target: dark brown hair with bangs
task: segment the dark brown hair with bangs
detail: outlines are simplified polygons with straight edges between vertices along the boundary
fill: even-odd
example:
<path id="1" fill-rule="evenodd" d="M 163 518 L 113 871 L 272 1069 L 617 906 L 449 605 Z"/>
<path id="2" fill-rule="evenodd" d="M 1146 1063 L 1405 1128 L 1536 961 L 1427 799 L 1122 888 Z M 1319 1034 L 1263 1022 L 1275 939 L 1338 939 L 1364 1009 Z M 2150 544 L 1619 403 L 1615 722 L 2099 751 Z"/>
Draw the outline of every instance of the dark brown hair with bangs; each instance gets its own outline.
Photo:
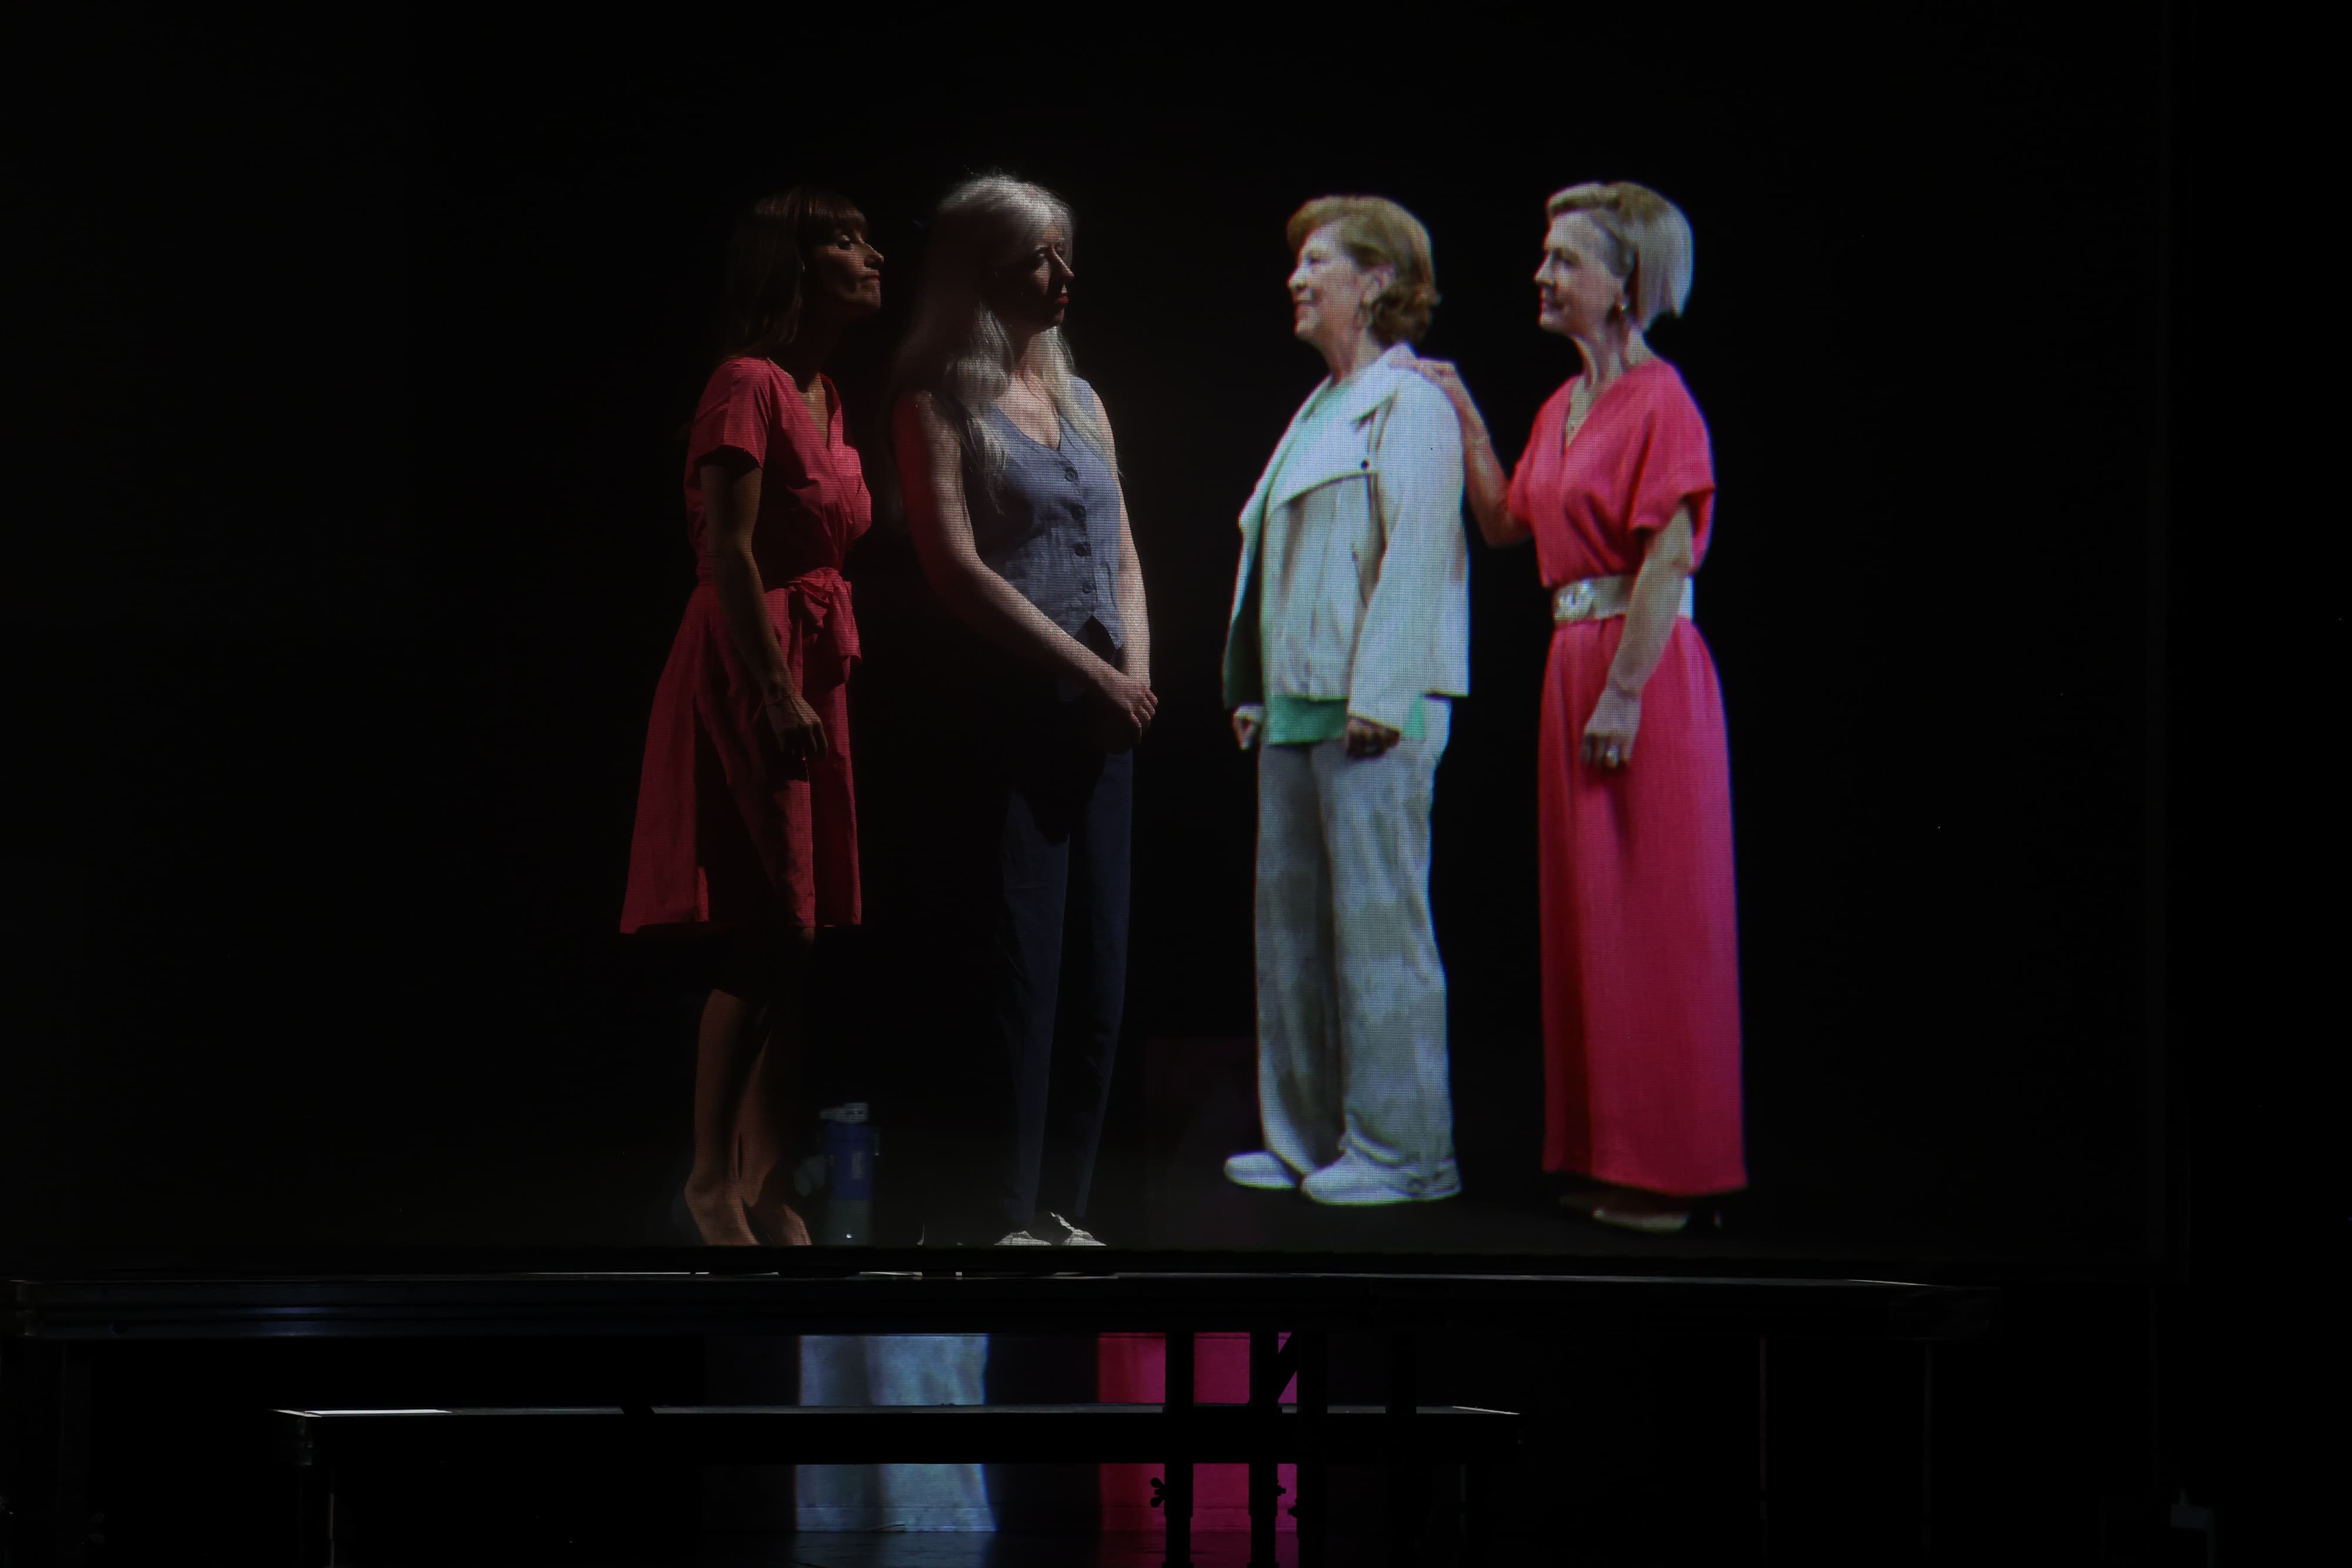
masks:
<path id="1" fill-rule="evenodd" d="M 862 236 L 868 227 L 863 212 L 838 193 L 822 186 L 803 185 L 756 201 L 736 226 L 728 248 L 718 347 L 720 360 L 740 356 L 770 358 L 792 342 L 798 332 L 803 302 L 803 284 L 812 253 L 844 229 Z"/>

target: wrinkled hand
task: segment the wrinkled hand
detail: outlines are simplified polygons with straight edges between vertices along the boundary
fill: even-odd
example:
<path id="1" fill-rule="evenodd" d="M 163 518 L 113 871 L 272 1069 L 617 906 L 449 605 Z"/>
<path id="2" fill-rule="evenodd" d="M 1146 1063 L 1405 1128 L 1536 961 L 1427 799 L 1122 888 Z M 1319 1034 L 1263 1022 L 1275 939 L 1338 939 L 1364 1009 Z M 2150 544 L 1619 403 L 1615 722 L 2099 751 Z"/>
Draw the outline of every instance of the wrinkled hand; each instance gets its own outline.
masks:
<path id="1" fill-rule="evenodd" d="M 826 755 L 829 743 L 823 720 L 796 689 L 771 699 L 763 706 L 763 716 L 788 764 L 799 768 Z"/>
<path id="2" fill-rule="evenodd" d="M 1106 751 L 1119 752 L 1132 748 L 1140 739 L 1156 712 L 1157 698 L 1147 681 L 1107 666 L 1108 673 L 1097 688 L 1102 700 L 1096 737 Z"/>
<path id="3" fill-rule="evenodd" d="M 1449 361 L 1424 358 L 1416 358 L 1410 361 L 1410 368 L 1431 382 L 1458 404 L 1467 399 L 1467 392 L 1455 365 Z"/>
<path id="4" fill-rule="evenodd" d="M 1580 758 L 1586 765 L 1606 772 L 1620 771 L 1630 763 L 1642 713 L 1639 697 L 1625 695 L 1612 685 L 1605 685 L 1581 738 Z"/>
<path id="5" fill-rule="evenodd" d="M 1263 729 L 1262 720 L 1258 715 L 1247 709 L 1236 709 L 1231 716 L 1233 732 L 1239 749 L 1247 751 L 1256 745 Z"/>
<path id="6" fill-rule="evenodd" d="M 1382 755 L 1401 740 L 1402 732 L 1351 715 L 1347 721 L 1346 737 L 1346 754 L 1355 758 L 1372 758 Z"/>
<path id="7" fill-rule="evenodd" d="M 1483 433 L 1484 426 L 1468 390 L 1453 362 L 1436 360 L 1416 359 L 1411 361 L 1411 368 L 1433 383 L 1446 395 L 1467 431 L 1474 427 Z"/>

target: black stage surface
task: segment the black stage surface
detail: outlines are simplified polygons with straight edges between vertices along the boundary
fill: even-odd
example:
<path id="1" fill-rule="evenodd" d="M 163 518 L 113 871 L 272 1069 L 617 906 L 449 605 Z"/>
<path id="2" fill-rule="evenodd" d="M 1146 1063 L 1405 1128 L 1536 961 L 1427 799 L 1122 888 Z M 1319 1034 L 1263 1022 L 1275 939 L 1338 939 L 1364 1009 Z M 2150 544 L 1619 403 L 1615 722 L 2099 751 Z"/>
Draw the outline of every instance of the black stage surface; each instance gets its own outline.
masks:
<path id="1" fill-rule="evenodd" d="M 1171 1494 L 1189 1496 L 1192 1462 L 1250 1463 L 1253 1515 L 1272 1553 L 1274 1465 L 1298 1460 L 1301 1563 L 1369 1561 L 1333 1544 L 1368 1523 L 1406 1553 L 1431 1516 L 1429 1474 L 1449 1473 L 1463 1562 L 1498 1560 L 1478 1532 L 1496 1480 L 1518 1468 L 1524 1416 L 1486 1404 L 1423 1404 L 1420 1346 L 1444 1341 L 1713 1342 L 1753 1359 L 1759 1455 L 1764 1451 L 1763 1346 L 1807 1340 L 1874 1343 L 1911 1356 L 1908 1426 L 1932 1423 L 1933 1344 L 1990 1335 L 2000 1293 L 1988 1286 L 1848 1278 L 1448 1271 L 1402 1266 L 1277 1270 L 1223 1258 L 1122 1255 L 1072 1270 L 1066 1255 L 919 1253 L 702 1253 L 657 1271 L 20 1271 L 10 1291 L 5 1384 L 17 1563 L 94 1563 L 93 1456 L 122 1447 L 92 1389 L 131 1375 L 163 1345 L 231 1364 L 244 1347 L 410 1343 L 422 1352 L 370 1399 L 288 1398 L 300 1378 L 220 1379 L 213 1385 L 215 1440 L 269 1451 L 287 1561 L 324 1562 L 336 1489 L 437 1466 L 512 1478 L 530 1468 L 643 1477 L 661 1466 L 968 1460 L 1025 1464 L 1164 1461 Z M 628 1346 L 821 1333 L 978 1333 L 1066 1336 L 1119 1331 L 1166 1333 L 1171 1388 L 1189 1389 L 1193 1333 L 1249 1331 L 1253 1396 L 1244 1406 L 1016 1406 L 873 1409 L 702 1404 L 683 1381 L 630 1373 Z M 529 1401 L 467 1399 L 456 1395 L 468 1347 L 532 1359 L 541 1379 Z M 1348 1404 L 1331 1379 L 1333 1342 L 1348 1335 L 1380 1341 L 1379 1404 Z M 1010 1534 L 992 1547 L 929 1545 L 913 1558 L 884 1557 L 834 1541 L 782 1562 L 1013 1562 Z M 1329 1474 L 1352 1464 L 1390 1475 L 1389 1488 L 1327 1517 Z M 1925 1530 L 1937 1450 L 1923 1437 L 1913 1471 Z M 1118 1543 L 1105 1539 L 1059 1560 L 1090 1563 Z M 410 1480 L 414 1499 L 448 1483 Z M 1295 1372 L 1297 1403 L 1276 1402 Z"/>
<path id="2" fill-rule="evenodd" d="M 1997 1292 L 1991 1288 L 1853 1279 L 1380 1270 L 1274 1271 L 1213 1258 L 1102 1272 L 1069 1269 L 1064 1256 L 1020 1268 L 984 1251 L 943 1266 L 933 1251 L 857 1260 L 866 1267 L 821 1272 L 761 1263 L 756 1253 L 736 1268 L 696 1270 L 316 1275 L 98 1275 L 18 1279 L 13 1286 L 8 1336 L 28 1342 L 108 1343 L 123 1339 L 530 1334 L 877 1333 L 966 1332 L 1143 1332 L 1267 1328 L 1373 1331 L 1528 1320 L 1667 1333 L 1797 1334 L 1923 1339 L 1967 1336 L 1986 1330 Z"/>

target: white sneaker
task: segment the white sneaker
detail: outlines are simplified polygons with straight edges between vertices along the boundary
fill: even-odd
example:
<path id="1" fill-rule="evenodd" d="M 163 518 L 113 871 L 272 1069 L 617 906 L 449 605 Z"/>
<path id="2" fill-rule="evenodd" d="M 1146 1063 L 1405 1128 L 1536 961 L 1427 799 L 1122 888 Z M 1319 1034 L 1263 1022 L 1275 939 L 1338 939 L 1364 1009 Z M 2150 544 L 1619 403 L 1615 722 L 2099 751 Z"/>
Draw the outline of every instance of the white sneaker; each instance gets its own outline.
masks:
<path id="1" fill-rule="evenodd" d="M 1234 1155 L 1224 1161 L 1223 1171 L 1226 1179 L 1244 1187 L 1264 1190 L 1291 1190 L 1299 1185 L 1299 1178 L 1282 1159 L 1268 1151 Z"/>
<path id="2" fill-rule="evenodd" d="M 1073 1225 L 1060 1215 L 1048 1211 L 1047 1218 L 1052 1222 L 1048 1229 L 1049 1245 L 1101 1247 L 1106 1245 L 1087 1231 Z"/>
<path id="3" fill-rule="evenodd" d="M 1038 1238 L 1025 1228 L 1011 1232 L 993 1244 L 998 1247 L 1050 1247 L 1051 1243 Z"/>
<path id="4" fill-rule="evenodd" d="M 1460 1179 L 1449 1162 L 1439 1179 L 1431 1180 L 1385 1170 L 1351 1151 L 1343 1153 L 1338 1161 L 1309 1175 L 1301 1184 L 1307 1197 L 1319 1203 L 1335 1206 L 1370 1206 L 1438 1200 L 1459 1194 Z"/>

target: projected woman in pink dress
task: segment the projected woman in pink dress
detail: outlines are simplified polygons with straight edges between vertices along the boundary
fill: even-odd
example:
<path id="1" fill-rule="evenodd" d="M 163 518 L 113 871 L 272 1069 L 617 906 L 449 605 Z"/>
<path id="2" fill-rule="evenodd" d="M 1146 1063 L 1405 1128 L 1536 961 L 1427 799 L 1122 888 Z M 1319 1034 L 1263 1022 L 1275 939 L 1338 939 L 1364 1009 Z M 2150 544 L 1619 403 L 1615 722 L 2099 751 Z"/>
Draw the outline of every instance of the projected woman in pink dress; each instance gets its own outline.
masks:
<path id="1" fill-rule="evenodd" d="M 1538 285 L 1540 326 L 1576 343 L 1583 368 L 1544 403 L 1519 462 L 1507 478 L 1479 412 L 1453 366 L 1423 360 L 1416 367 L 1449 394 L 1462 425 L 1468 500 L 1483 537 L 1496 547 L 1533 539 L 1555 619 L 1540 714 L 1539 802 L 1542 998 L 1546 1051 L 1545 1167 L 1591 1178 L 1562 1201 L 1604 1222 L 1655 1233 L 1683 1229 L 1696 1198 L 1744 1187 L 1739 1021 L 1727 756 L 1719 687 L 1708 647 L 1691 621 L 1691 578 L 1707 553 L 1715 490 L 1706 428 L 1677 371 L 1650 350 L 1643 333 L 1660 314 L 1680 312 L 1690 287 L 1692 238 L 1683 214 L 1652 190 L 1621 183 L 1575 185 L 1552 196 Z"/>
<path id="2" fill-rule="evenodd" d="M 835 193 L 803 186 L 756 203 L 737 226 L 729 255 L 720 354 L 690 425 L 684 491 L 698 575 L 656 694 L 644 757 L 622 931 L 728 933 L 730 950 L 699 1023 L 694 1108 L 695 1155 L 684 1197 L 699 1233 L 710 1244 L 807 1244 L 810 1235 L 789 1201 L 790 1082 L 806 1036 L 806 990 L 815 927 L 858 924 L 861 911 L 847 683 L 860 654 L 844 558 L 870 523 L 871 505 L 857 452 L 845 442 L 841 399 L 821 368 L 848 326 L 879 310 L 881 257 L 856 207 Z"/>

